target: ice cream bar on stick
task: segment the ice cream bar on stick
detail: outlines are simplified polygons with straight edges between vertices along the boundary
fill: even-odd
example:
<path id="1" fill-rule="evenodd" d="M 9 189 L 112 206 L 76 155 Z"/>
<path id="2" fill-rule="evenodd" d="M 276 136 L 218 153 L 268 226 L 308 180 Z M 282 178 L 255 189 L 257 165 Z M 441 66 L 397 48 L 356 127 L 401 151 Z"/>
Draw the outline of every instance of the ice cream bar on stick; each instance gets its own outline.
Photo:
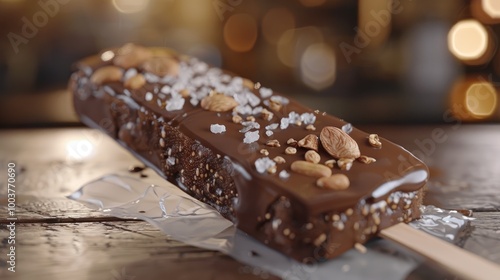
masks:
<path id="1" fill-rule="evenodd" d="M 270 247 L 302 262 L 321 261 L 333 258 L 354 247 L 359 247 L 385 229 L 397 224 L 409 222 L 419 217 L 424 188 L 429 172 L 424 164 L 405 149 L 371 132 L 363 132 L 340 119 L 307 107 L 265 86 L 209 65 L 193 57 L 185 56 L 163 48 L 151 48 L 130 44 L 107 50 L 77 62 L 69 85 L 74 97 L 74 106 L 82 121 L 89 126 L 102 130 L 166 179 L 193 197 L 212 206 L 244 232 Z"/>

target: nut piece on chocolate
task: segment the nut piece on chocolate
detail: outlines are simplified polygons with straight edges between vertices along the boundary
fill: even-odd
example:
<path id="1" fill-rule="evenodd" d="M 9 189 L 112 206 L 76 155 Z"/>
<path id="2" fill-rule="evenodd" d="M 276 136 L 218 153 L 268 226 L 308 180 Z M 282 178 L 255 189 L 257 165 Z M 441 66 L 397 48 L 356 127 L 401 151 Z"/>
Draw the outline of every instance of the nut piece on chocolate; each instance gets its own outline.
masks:
<path id="1" fill-rule="evenodd" d="M 265 86 L 213 67 L 200 60 L 165 49 L 127 44 L 121 48 L 106 50 L 106 56 L 94 56 L 76 63 L 76 72 L 72 75 L 69 86 L 73 96 L 74 106 L 82 122 L 107 134 L 168 180 L 193 197 L 212 206 L 244 232 L 270 247 L 300 261 L 331 259 L 356 246 L 360 248 L 380 230 L 399 222 L 408 222 L 420 216 L 419 208 L 428 174 L 426 166 L 406 150 L 386 140 L 359 130 L 338 118 L 312 110 Z"/>

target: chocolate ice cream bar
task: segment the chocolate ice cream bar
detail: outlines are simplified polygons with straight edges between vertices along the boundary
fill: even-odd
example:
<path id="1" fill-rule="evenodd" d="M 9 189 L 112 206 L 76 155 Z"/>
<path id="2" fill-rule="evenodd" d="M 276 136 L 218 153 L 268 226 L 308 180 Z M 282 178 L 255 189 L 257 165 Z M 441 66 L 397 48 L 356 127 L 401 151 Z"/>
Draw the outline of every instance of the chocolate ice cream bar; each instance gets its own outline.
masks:
<path id="1" fill-rule="evenodd" d="M 353 247 L 364 243 L 383 229 L 400 222 L 408 222 L 419 217 L 424 185 L 428 177 L 428 170 L 424 164 L 403 148 L 373 134 L 362 132 L 340 119 L 306 107 L 266 87 L 209 65 L 195 58 L 184 56 L 163 48 L 149 48 L 128 44 L 120 48 L 107 50 L 79 62 L 69 84 L 74 96 L 74 106 L 82 121 L 92 127 L 99 128 L 113 138 L 165 178 L 193 197 L 212 206 L 239 228 L 264 244 L 300 261 L 308 262 L 333 258 Z"/>

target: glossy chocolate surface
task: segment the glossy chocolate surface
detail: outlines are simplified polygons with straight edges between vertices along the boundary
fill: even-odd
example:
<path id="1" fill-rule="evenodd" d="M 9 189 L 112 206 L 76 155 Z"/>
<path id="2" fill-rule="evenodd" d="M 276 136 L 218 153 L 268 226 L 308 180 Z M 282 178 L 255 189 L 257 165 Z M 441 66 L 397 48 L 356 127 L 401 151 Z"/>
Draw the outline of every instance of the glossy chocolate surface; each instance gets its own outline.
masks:
<path id="1" fill-rule="evenodd" d="M 113 64 L 112 60 L 102 61 L 102 54 L 81 61 L 70 85 L 75 95 L 75 108 L 87 124 L 100 127 L 155 168 L 160 174 L 197 198 L 206 197 L 205 201 L 220 209 L 226 208 L 225 216 L 237 222 L 239 227 L 261 241 L 281 250 L 279 242 L 271 238 L 270 228 L 264 225 L 271 208 L 282 198 L 286 200 L 291 212 L 279 220 L 295 224 L 289 228 L 299 228 L 326 213 L 343 213 L 347 210 L 362 213 L 360 207 L 387 201 L 394 193 L 415 194 L 422 188 L 428 177 L 427 167 L 407 151 L 399 146 L 381 138 L 382 148 L 376 148 L 368 143 L 368 134 L 355 128 L 348 134 L 358 143 L 361 155 L 372 157 L 377 161 L 369 164 L 354 161 L 349 171 L 334 167 L 333 174 L 342 173 L 348 176 L 351 185 L 345 190 L 338 191 L 320 188 L 316 184 L 316 178 L 299 174 L 290 170 L 290 165 L 296 160 L 304 160 L 305 148 L 297 147 L 297 154 L 285 154 L 288 139 L 300 140 L 309 134 L 319 135 L 322 128 L 328 126 L 347 129 L 349 125 L 343 120 L 315 111 L 270 90 L 262 87 L 251 88 L 246 80 L 209 66 L 193 58 L 167 54 L 170 59 L 179 63 L 178 75 L 157 76 L 144 70 L 140 64 L 131 69 L 123 69 L 124 77 L 119 81 L 112 81 L 99 84 L 91 82 L 92 76 L 97 69 Z M 246 126 L 232 121 L 234 111 L 214 112 L 200 107 L 200 101 L 213 91 L 234 97 L 241 104 L 238 115 L 245 119 L 251 115 L 260 126 L 249 131 L 258 131 L 259 139 L 252 143 L 244 143 L 245 133 L 240 131 Z M 258 172 L 255 163 L 258 158 L 282 156 L 287 163 L 276 164 L 276 173 Z M 189 168 L 188 158 L 201 148 L 209 149 L 200 159 L 194 159 L 195 164 L 206 162 L 206 175 L 200 177 L 197 167 Z M 126 89 L 123 81 L 137 72 L 146 76 L 147 83 L 138 89 Z M 301 124 L 289 124 L 287 128 L 280 129 L 281 121 L 296 113 L 300 115 L 306 113 Z M 200 194 L 199 188 L 205 184 L 208 195 L 228 195 L 232 205 Z M 414 210 L 403 220 L 410 220 L 418 215 L 418 203 L 410 204 L 420 199 L 410 195 L 408 207 Z M 320 164 L 334 158 L 319 145 Z M 168 110 L 169 102 L 178 102 L 179 98 L 184 98 L 184 103 L 179 110 Z M 273 112 L 273 119 L 265 120 L 259 112 L 261 107 Z M 273 111 L 268 105 L 270 98 L 281 101 L 281 108 Z M 225 125 L 226 132 L 221 133 L 210 132 L 213 124 Z M 278 140 L 281 147 L 267 147 L 266 142 L 273 139 Z M 306 129 L 306 124 L 311 122 L 310 116 L 314 116 L 314 131 Z M 288 253 L 294 257 L 301 258 L 311 253 Z M 269 130 L 266 135 L 266 127 L 278 123 L 278 128 Z M 386 227 L 398 220 L 393 219 L 381 223 Z M 174 146 L 180 149 L 173 157 L 170 151 Z M 189 91 L 189 96 L 179 97 L 183 90 Z M 289 176 L 285 178 L 279 175 L 284 169 Z M 116 57 L 120 51 L 107 51 L 112 53 Z M 261 154 L 262 149 L 268 150 L 268 155 Z M 245 109 L 256 113 L 243 114 Z M 190 189 L 190 184 L 197 184 L 196 188 Z M 321 239 L 322 233 L 314 233 Z"/>

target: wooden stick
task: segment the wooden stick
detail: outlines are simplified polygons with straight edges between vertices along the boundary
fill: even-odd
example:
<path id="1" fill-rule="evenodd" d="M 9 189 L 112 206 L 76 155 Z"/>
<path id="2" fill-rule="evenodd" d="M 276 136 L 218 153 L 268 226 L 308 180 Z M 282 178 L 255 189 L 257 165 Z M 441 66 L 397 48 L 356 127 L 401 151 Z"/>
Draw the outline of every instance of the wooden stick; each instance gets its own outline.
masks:
<path id="1" fill-rule="evenodd" d="M 464 279 L 479 279 L 484 280 L 489 279 L 496 280 L 500 279 L 500 266 L 452 244 L 413 228 L 407 224 L 401 223 L 383 230 L 378 234 L 384 238 L 393 241 L 435 262 L 440 266 L 453 273 L 457 276 Z"/>

